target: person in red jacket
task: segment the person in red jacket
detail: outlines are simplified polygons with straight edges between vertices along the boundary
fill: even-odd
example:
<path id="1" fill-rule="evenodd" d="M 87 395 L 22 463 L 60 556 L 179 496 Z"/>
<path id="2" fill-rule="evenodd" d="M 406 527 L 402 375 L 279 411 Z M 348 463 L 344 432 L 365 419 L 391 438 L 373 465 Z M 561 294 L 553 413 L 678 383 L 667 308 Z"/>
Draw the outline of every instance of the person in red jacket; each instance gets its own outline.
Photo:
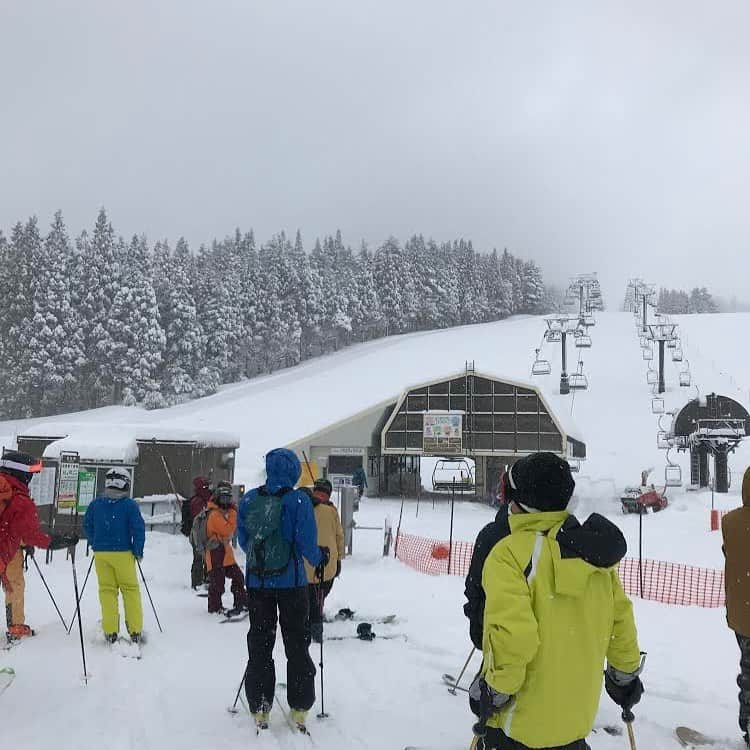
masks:
<path id="1" fill-rule="evenodd" d="M 0 459 L 0 576 L 6 599 L 7 639 L 11 640 L 34 635 L 34 631 L 25 623 L 24 599 L 25 585 L 23 573 L 23 547 L 55 550 L 75 546 L 79 537 L 74 534 L 46 534 L 41 530 L 36 507 L 29 494 L 28 485 L 33 475 L 42 469 L 42 463 L 28 454 L 15 451 L 6 451 Z"/>
<path id="2" fill-rule="evenodd" d="M 206 508 L 212 495 L 208 479 L 202 476 L 198 476 L 193 479 L 194 494 L 189 501 L 191 522 Z M 193 560 L 191 570 L 191 586 L 195 590 L 202 585 L 207 585 L 209 578 L 204 555 L 193 547 Z"/>

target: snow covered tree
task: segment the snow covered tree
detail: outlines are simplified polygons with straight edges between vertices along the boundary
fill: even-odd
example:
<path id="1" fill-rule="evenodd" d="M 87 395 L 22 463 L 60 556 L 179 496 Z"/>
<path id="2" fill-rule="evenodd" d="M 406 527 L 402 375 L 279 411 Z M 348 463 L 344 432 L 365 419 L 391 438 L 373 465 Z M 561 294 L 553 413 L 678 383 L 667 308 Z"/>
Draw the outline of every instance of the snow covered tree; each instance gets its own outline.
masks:
<path id="1" fill-rule="evenodd" d="M 516 259 L 505 248 L 500 259 L 500 270 L 502 279 L 510 284 L 511 295 L 509 300 L 510 314 L 515 314 L 521 310 L 523 302 L 523 284 Z"/>
<path id="2" fill-rule="evenodd" d="M 373 277 L 386 324 L 386 335 L 402 332 L 406 327 L 402 282 L 402 274 L 404 261 L 403 253 L 396 237 L 391 237 L 376 251 L 373 262 Z"/>
<path id="3" fill-rule="evenodd" d="M 34 413 L 56 413 L 74 407 L 85 355 L 81 321 L 71 302 L 71 282 L 70 271 L 73 253 L 61 213 L 57 211 L 50 232 L 39 249 L 38 268 L 45 269 L 32 277 L 33 315 L 24 339 L 28 342 L 28 377 L 31 390 L 29 404 Z"/>
<path id="4" fill-rule="evenodd" d="M 109 327 L 113 346 L 107 357 L 123 392 L 129 392 L 137 401 L 143 401 L 148 394 L 159 389 L 158 376 L 166 343 L 166 337 L 161 325 L 156 296 L 153 285 L 151 260 L 145 237 L 134 236 L 127 247 L 120 284 L 110 309 Z"/>
<path id="5" fill-rule="evenodd" d="M 80 271 L 76 276 L 73 296 L 80 312 L 85 343 L 86 361 L 84 376 L 84 391 L 87 397 L 87 406 L 96 406 L 112 402 L 114 395 L 114 374 L 106 356 L 114 349 L 110 326 L 110 310 L 120 284 L 121 270 L 114 231 L 103 208 L 98 215 L 93 234 L 90 239 L 84 233 L 78 240 Z"/>
<path id="6" fill-rule="evenodd" d="M 376 331 L 383 321 L 383 316 L 373 276 L 373 260 L 364 241 L 363 241 L 357 258 L 356 269 L 356 290 L 352 302 L 352 324 L 355 335 L 362 340 L 373 338 Z"/>
<path id="7" fill-rule="evenodd" d="M 169 283 L 160 305 L 162 325 L 166 335 L 166 345 L 162 372 L 163 392 L 168 401 L 177 401 L 194 396 L 195 386 L 194 379 L 203 366 L 202 331 L 199 323 L 195 301 L 193 296 L 191 270 L 192 263 L 189 248 L 184 238 L 180 238 L 169 260 L 167 268 Z"/>
<path id="8" fill-rule="evenodd" d="M 511 313 L 512 287 L 511 283 L 503 278 L 501 271 L 500 260 L 496 249 L 491 253 L 485 261 L 485 273 L 488 303 L 490 318 L 496 320 L 508 317 Z"/>
<path id="9" fill-rule="evenodd" d="M 522 312 L 533 314 L 541 313 L 543 309 L 545 297 L 544 285 L 541 272 L 538 266 L 532 261 L 522 262 L 523 300 Z"/>
<path id="10" fill-rule="evenodd" d="M 28 336 L 34 312 L 34 278 L 41 252 L 41 241 L 36 218 L 31 218 L 24 227 L 19 221 L 13 228 L 6 255 L 7 273 L 3 275 L 2 284 L 5 330 L 3 358 L 4 368 L 2 382 L 4 411 L 8 416 L 19 417 L 31 416 L 33 412 L 29 380 L 30 350 Z"/>

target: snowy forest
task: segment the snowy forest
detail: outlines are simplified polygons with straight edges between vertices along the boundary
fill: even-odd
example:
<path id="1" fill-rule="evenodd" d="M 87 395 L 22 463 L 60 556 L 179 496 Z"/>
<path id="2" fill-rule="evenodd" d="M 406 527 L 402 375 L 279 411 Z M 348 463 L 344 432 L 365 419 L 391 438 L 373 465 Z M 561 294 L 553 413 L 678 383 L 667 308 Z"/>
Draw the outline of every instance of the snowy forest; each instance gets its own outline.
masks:
<path id="1" fill-rule="evenodd" d="M 534 262 L 521 260 L 506 251 L 480 254 L 464 239 L 439 244 L 416 235 L 403 244 L 391 237 L 372 253 L 364 244 L 355 252 L 344 244 L 340 232 L 316 242 L 308 252 L 298 231 L 294 242 L 282 232 L 257 248 L 253 232 L 239 232 L 192 252 L 184 238 L 173 246 L 163 240 L 150 247 L 145 237 L 118 238 L 103 208 L 90 235 L 84 230 L 73 243 L 59 211 L 45 237 L 35 217 L 14 226 L 8 238 L 0 232 L 0 260 L 4 269 L 0 302 L 2 380 L 0 386 L 0 410 L 4 418 L 37 416 L 118 403 L 158 408 L 215 392 L 220 385 L 297 363 L 355 342 L 398 333 L 497 320 L 516 313 L 544 312 L 547 305 L 541 271 Z"/>
<path id="2" fill-rule="evenodd" d="M 673 315 L 682 314 L 715 313 L 719 311 L 718 305 L 706 288 L 692 288 L 691 293 L 681 290 L 672 290 L 664 288 L 660 289 L 657 302 L 657 308 L 660 313 Z"/>

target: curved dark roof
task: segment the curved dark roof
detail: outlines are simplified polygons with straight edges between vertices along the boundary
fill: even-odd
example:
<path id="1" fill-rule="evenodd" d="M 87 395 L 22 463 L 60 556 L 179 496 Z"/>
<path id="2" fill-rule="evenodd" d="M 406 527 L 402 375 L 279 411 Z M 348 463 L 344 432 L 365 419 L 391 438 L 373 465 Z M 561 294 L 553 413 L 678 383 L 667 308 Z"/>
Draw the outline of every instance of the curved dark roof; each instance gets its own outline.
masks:
<path id="1" fill-rule="evenodd" d="M 686 437 L 694 433 L 698 428 L 699 421 L 728 419 L 737 420 L 744 420 L 746 432 L 750 433 L 750 414 L 740 403 L 731 398 L 715 394 L 710 394 L 703 399 L 694 399 L 687 403 L 676 415 L 673 424 L 673 432 L 676 437 Z"/>

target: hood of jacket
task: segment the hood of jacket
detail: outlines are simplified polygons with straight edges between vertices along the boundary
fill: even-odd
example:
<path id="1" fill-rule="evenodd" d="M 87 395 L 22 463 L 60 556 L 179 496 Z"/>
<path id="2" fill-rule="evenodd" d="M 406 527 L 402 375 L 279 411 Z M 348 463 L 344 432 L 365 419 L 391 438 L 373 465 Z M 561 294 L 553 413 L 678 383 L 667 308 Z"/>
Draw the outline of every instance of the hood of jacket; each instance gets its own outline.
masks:
<path id="1" fill-rule="evenodd" d="M 572 515 L 567 518 L 557 533 L 556 539 L 560 547 L 562 559 L 579 558 L 592 565 L 599 568 L 609 568 L 620 562 L 627 552 L 627 543 L 621 531 L 617 526 L 600 514 L 594 513 L 582 524 Z"/>
<path id="2" fill-rule="evenodd" d="M 620 561 L 627 551 L 626 541 L 618 527 L 599 514 L 593 514 L 582 524 L 573 516 L 566 511 L 512 514 L 509 518 L 512 534 L 533 532 L 543 538 L 551 556 L 554 573 L 554 589 L 556 593 L 569 596 L 581 596 L 585 593 L 589 577 L 606 571 Z"/>
<path id="3" fill-rule="evenodd" d="M 272 449 L 265 458 L 267 479 L 265 487 L 270 493 L 274 493 L 284 487 L 293 488 L 301 477 L 301 465 L 298 458 L 291 450 L 284 448 Z"/>
<path id="4" fill-rule="evenodd" d="M 745 472 L 743 477 L 742 488 L 742 501 L 744 506 L 750 506 L 750 466 Z"/>

